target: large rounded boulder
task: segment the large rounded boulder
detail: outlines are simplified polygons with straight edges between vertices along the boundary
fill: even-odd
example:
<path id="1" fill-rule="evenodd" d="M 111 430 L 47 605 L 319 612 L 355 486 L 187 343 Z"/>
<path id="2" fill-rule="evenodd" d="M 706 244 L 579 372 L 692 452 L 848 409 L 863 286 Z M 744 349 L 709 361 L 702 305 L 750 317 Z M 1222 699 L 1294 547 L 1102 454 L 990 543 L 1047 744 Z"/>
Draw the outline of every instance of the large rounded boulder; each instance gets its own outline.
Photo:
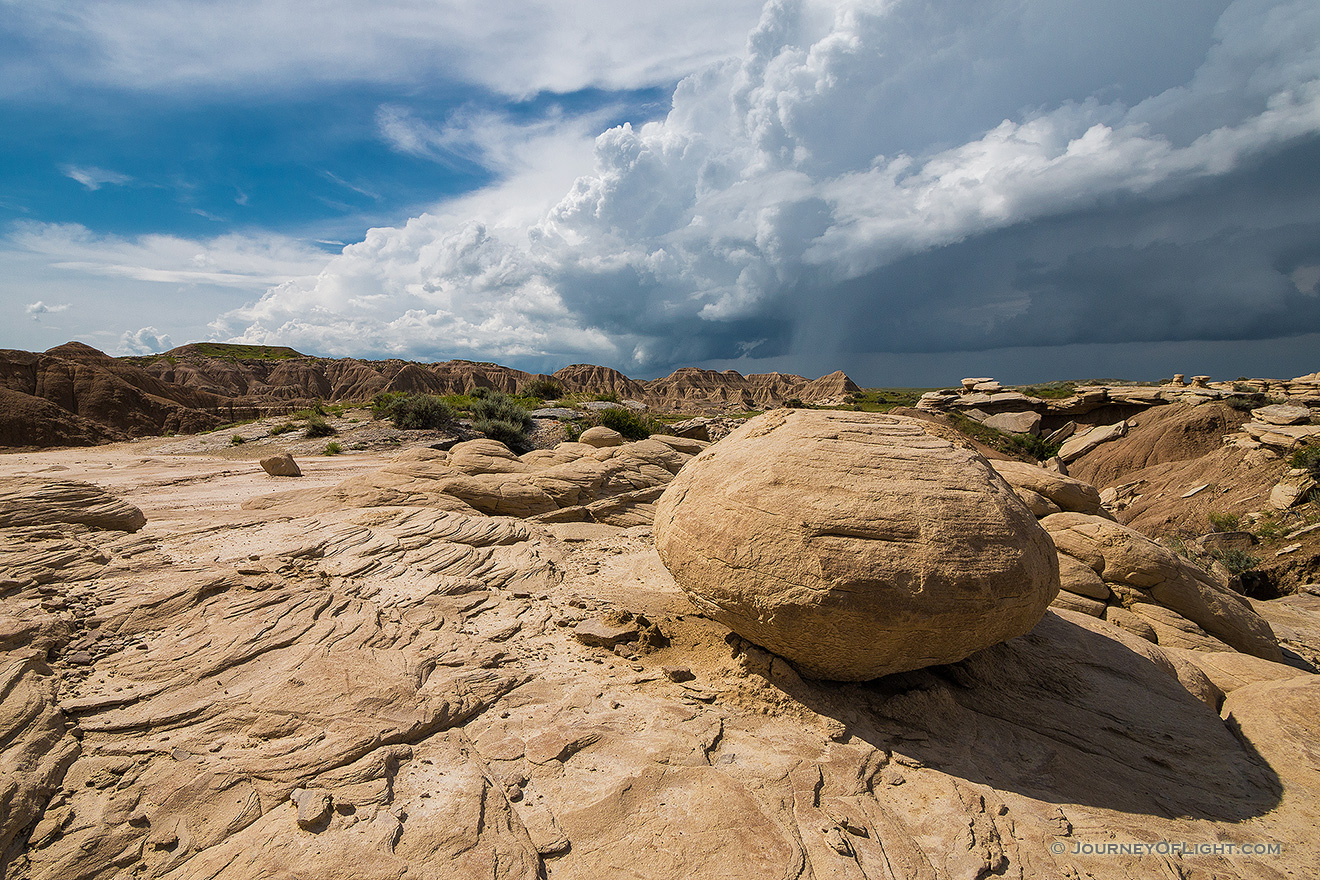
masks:
<path id="1" fill-rule="evenodd" d="M 777 410 L 754 419 L 685 465 L 658 502 L 654 531 L 658 552 L 678 583 L 703 612 L 745 638 L 791 661 L 807 676 L 839 680 L 867 680 L 891 673 L 958 661 L 978 650 L 1031 631 L 1059 590 L 1059 565 L 1052 541 L 1014 491 L 981 456 L 924 421 L 896 416 L 821 410 Z"/>

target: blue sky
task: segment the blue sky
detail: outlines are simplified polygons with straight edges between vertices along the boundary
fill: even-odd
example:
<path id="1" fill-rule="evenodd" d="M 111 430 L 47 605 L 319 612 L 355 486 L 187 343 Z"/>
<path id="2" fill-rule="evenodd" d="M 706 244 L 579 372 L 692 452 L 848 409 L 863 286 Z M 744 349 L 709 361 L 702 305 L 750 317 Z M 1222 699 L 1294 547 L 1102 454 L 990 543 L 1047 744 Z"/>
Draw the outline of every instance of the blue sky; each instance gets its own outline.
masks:
<path id="1" fill-rule="evenodd" d="M 290 345 L 314 354 L 433 359 L 468 357 L 547 371 L 572 362 L 604 363 L 645 378 L 685 364 L 816 374 L 842 367 L 865 384 L 944 384 L 975 373 L 1016 381 L 1085 376 L 1294 375 L 1320 369 L 1320 10 L 1314 3 L 1262 0 L 1083 3 L 1079 0 L 774 0 L 770 3 L 681 1 L 633 10 L 593 0 L 576 4 L 326 1 L 313 10 L 283 0 L 43 2 L 0 0 L 0 346 L 38 350 L 76 338 L 113 353 L 140 353 L 207 338 Z"/>

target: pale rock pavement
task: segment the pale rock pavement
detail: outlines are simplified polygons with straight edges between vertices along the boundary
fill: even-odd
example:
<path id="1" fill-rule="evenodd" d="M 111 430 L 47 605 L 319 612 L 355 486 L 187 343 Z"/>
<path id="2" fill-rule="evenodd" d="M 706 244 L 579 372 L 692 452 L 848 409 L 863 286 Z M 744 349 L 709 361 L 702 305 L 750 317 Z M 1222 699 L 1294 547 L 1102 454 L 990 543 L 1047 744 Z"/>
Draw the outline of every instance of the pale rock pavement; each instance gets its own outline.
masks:
<path id="1" fill-rule="evenodd" d="M 423 453 L 308 460 L 295 495 L 253 463 L 165 453 L 165 441 L 3 456 L 0 473 L 59 499 L 52 481 L 95 483 L 147 517 L 137 532 L 57 515 L 0 529 L 0 876 L 18 880 L 96 878 L 641 878 L 1304 877 L 1315 868 L 1320 778 L 1312 736 L 1320 701 L 1317 676 L 1272 677 L 1247 663 L 1220 669 L 1226 721 L 1185 686 L 1164 649 L 1095 617 L 1052 609 L 1031 632 L 948 665 L 857 684 L 819 683 L 697 613 L 660 563 L 646 522 L 621 526 L 596 519 L 590 505 L 617 500 L 616 515 L 647 520 L 652 502 L 625 496 L 666 486 L 672 459 L 701 451 L 655 439 L 628 455 L 629 444 L 516 459 L 484 446 L 467 448 L 483 465 Z M 632 658 L 575 639 L 578 623 L 624 611 L 656 622 L 669 644 Z M 1279 843 L 1279 854 L 1084 854 L 1080 845 L 1131 842 Z M 570 522 L 540 522 L 486 514 L 470 502 L 517 495 L 517 486 L 536 486 Z M 1314 632 L 1315 611 L 1294 602 L 1274 616 L 1299 640 Z M 664 668 L 680 665 L 693 679 L 675 682 Z"/>

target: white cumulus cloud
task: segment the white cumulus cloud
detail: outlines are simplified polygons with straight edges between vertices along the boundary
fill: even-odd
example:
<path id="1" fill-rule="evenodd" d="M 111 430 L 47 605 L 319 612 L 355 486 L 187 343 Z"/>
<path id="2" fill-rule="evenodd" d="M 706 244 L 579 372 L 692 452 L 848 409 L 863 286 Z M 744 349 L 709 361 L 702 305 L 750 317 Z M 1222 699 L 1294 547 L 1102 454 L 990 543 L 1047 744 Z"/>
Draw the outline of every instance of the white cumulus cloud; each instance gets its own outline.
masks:
<path id="1" fill-rule="evenodd" d="M 154 327 L 144 327 L 134 331 L 126 331 L 119 340 L 118 353 L 124 355 L 144 355 L 158 353 L 173 348 L 169 335 L 162 334 Z"/>
<path id="2" fill-rule="evenodd" d="M 571 165 L 522 149 L 507 153 L 505 184 L 394 228 L 376 229 L 312 277 L 289 280 L 215 325 L 241 339 L 306 344 L 347 353 L 367 345 L 403 355 L 437 351 L 508 358 L 589 356 L 636 368 L 736 355 L 760 346 L 783 345 L 803 321 L 847 321 L 812 306 L 817 295 L 915 254 L 1046 217 L 1088 210 L 1128 197 L 1166 198 L 1199 181 L 1237 171 L 1267 152 L 1320 131 L 1320 8 L 1309 2 L 1246 0 L 1214 4 L 1174 1 L 1168 10 L 1126 0 L 1098 11 L 1069 2 L 825 2 L 771 0 L 738 58 L 707 66 L 680 82 L 664 121 L 609 129 L 594 140 L 594 167 L 545 205 L 546 186 Z M 431 130 L 387 109 L 379 124 L 400 150 L 460 152 L 489 121 L 469 124 L 462 135 Z M 991 324 L 1028 310 L 1031 297 L 975 304 Z M 523 179 L 542 183 L 533 199 L 509 183 Z M 1167 50 L 1148 62 L 1149 48 Z"/>

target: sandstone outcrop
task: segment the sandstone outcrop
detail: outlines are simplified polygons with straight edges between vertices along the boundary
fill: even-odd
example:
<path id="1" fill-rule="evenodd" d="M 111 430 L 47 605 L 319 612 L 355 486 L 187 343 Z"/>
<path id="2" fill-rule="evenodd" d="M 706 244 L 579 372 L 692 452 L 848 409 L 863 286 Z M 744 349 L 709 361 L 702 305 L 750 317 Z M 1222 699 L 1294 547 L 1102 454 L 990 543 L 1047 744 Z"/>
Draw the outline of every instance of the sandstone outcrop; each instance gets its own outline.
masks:
<path id="1" fill-rule="evenodd" d="M 817 678 L 857 680 L 959 660 L 976 651 L 1030 630 L 1058 591 L 1058 565 L 1052 545 L 1026 507 L 983 458 L 928 431 L 927 423 L 901 417 L 828 411 L 779 410 L 754 419 L 690 463 L 667 488 L 657 509 L 655 532 L 661 558 L 698 607 L 745 638 L 793 662 L 803 672 Z"/>
<path id="2" fill-rule="evenodd" d="M 650 523 L 654 505 L 664 488 L 689 459 L 708 444 L 659 434 L 644 440 L 625 443 L 616 432 L 601 428 L 617 439 L 618 445 L 598 447 L 582 442 L 562 443 L 550 450 L 537 450 L 518 456 L 501 443 L 485 438 L 458 443 L 447 452 L 422 448 L 402 455 L 389 467 L 349 479 L 334 487 L 290 491 L 248 500 L 244 506 L 253 510 L 309 512 L 331 508 L 371 507 L 384 504 L 428 507 L 462 513 L 536 518 L 545 522 L 601 522 L 623 526 Z"/>
<path id="3" fill-rule="evenodd" d="M 51 479 L 0 477 L 0 528 L 62 524 L 78 524 L 97 529 L 137 532 L 147 520 L 141 510 L 117 498 L 95 485 L 79 481 Z"/>
<path id="4" fill-rule="evenodd" d="M 1252 610 L 1250 603 L 1213 575 L 1131 529 L 1101 517 L 1078 513 L 1059 513 L 1045 517 L 1040 523 L 1049 533 L 1060 554 L 1072 560 L 1063 568 L 1062 587 L 1081 596 L 1104 599 L 1142 618 L 1156 632 L 1158 643 L 1208 650 L 1236 650 L 1278 663 L 1284 658 L 1270 626 Z M 1087 576 L 1084 569 L 1089 569 L 1096 577 Z M 1109 595 L 1098 595 L 1103 587 Z"/>
<path id="5" fill-rule="evenodd" d="M 993 468 L 1013 487 L 1038 517 L 1057 512 L 1068 511 L 1110 517 L 1101 502 L 1100 493 L 1091 484 L 1027 463 L 1008 460 L 998 460 L 990 462 Z"/>

